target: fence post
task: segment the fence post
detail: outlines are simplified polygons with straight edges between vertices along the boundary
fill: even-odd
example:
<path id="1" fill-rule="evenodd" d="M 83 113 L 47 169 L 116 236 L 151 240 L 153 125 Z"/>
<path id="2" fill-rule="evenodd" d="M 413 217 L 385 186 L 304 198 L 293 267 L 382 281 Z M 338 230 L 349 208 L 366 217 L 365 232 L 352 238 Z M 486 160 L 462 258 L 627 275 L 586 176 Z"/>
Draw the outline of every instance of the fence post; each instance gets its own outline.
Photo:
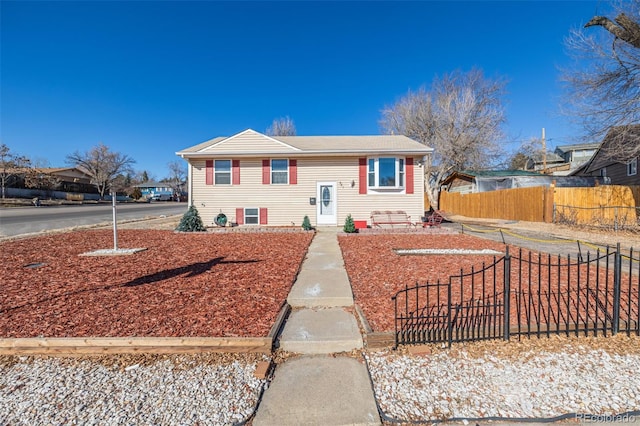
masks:
<path id="1" fill-rule="evenodd" d="M 398 347 L 398 319 L 397 298 L 397 294 L 392 297 L 392 298 L 394 305 L 394 343 L 393 350 L 396 350 Z"/>
<path id="2" fill-rule="evenodd" d="M 510 271 L 511 257 L 509 253 L 509 246 L 507 246 L 505 255 L 504 260 L 504 294 L 504 331 L 503 329 L 504 336 L 504 340 L 510 340 Z"/>
<path id="3" fill-rule="evenodd" d="M 620 315 L 620 303 L 621 283 L 621 279 L 622 257 L 621 252 L 620 243 L 617 243 L 615 256 L 614 257 L 614 285 L 613 292 L 614 290 L 613 299 L 613 314 L 612 335 L 616 335 L 619 331 Z"/>
<path id="4" fill-rule="evenodd" d="M 448 347 L 451 348 L 452 346 L 452 328 L 453 330 L 452 321 L 452 317 L 451 312 L 452 308 L 451 297 L 452 292 L 451 289 L 452 285 L 451 281 L 451 277 L 450 277 L 447 289 L 447 299 L 448 297 L 447 303 L 448 307 L 447 318 Z"/>

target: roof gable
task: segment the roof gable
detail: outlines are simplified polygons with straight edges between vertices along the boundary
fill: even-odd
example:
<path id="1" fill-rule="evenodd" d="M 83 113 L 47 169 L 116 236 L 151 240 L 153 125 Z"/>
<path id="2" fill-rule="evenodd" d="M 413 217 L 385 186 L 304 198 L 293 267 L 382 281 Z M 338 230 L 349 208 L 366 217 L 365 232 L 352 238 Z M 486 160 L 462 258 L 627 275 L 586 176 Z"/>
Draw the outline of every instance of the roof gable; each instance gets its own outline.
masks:
<path id="1" fill-rule="evenodd" d="M 594 154 L 585 166 L 584 173 L 590 174 L 602 168 L 617 163 L 623 163 L 625 162 L 615 158 L 616 145 L 624 145 L 638 144 L 640 139 L 640 125 L 629 125 L 613 127 L 609 130 L 599 148 Z"/>
<path id="2" fill-rule="evenodd" d="M 210 145 L 204 147 L 196 152 L 205 152 L 214 154 L 231 152 L 236 153 L 250 152 L 255 153 L 281 153 L 285 151 L 297 152 L 299 149 L 276 139 L 250 129 L 244 131 L 230 137 L 219 140 Z"/>

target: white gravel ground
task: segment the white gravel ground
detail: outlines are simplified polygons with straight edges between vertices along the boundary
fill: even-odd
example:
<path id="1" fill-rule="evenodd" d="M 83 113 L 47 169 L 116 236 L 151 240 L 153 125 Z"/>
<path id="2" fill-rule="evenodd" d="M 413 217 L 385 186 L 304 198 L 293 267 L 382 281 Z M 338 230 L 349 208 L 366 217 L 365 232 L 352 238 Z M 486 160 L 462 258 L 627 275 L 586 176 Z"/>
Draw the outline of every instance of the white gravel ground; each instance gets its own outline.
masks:
<path id="1" fill-rule="evenodd" d="M 492 417 L 517 418 L 549 418 L 571 413 L 610 416 L 640 410 L 640 353 L 621 354 L 601 349 L 596 349 L 574 344 L 560 351 L 532 350 L 506 356 L 489 352 L 471 354 L 465 350 L 438 350 L 426 355 L 413 355 L 387 350 L 367 353 L 367 358 L 377 400 L 383 412 L 390 419 L 420 421 L 460 418 L 472 419 Z M 635 420 L 640 422 L 640 415 L 635 414 Z"/>
<path id="2" fill-rule="evenodd" d="M 512 419 L 527 418 L 549 418 L 571 413 L 602 416 L 601 420 L 614 420 L 613 415 L 640 410 L 640 338 L 615 337 L 590 340 L 533 339 L 526 342 L 483 342 L 476 344 L 456 345 L 450 350 L 431 345 L 426 354 L 410 355 L 408 349 L 365 351 L 378 403 L 388 420 L 415 421 L 499 417 Z M 102 359 L 27 357 L 0 357 L 0 425 L 88 424 L 183 425 L 227 425 L 245 421 L 254 410 L 265 381 L 254 378 L 257 361 L 270 359 L 264 355 L 243 355 L 225 354 L 207 358 L 187 355 L 133 358 L 106 357 Z M 634 414 L 631 419 L 640 424 L 640 414 Z"/>
<path id="3" fill-rule="evenodd" d="M 15 363 L 7 362 L 0 364 L 0 425 L 69 425 L 74 424 L 103 425 L 221 425 L 237 423 L 248 418 L 256 406 L 264 381 L 253 377 L 257 362 L 239 359 L 217 364 L 199 362 L 188 356 L 179 356 L 172 360 L 164 359 L 147 364 L 109 365 L 89 359 L 19 357 Z"/>

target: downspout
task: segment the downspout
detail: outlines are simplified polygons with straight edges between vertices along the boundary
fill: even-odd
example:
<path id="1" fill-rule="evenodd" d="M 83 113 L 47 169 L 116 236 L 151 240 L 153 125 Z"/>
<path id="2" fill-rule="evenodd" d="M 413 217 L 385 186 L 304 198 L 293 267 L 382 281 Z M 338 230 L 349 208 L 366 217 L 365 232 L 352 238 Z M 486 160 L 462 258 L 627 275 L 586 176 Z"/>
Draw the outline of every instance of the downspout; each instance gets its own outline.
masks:
<path id="1" fill-rule="evenodd" d="M 189 188 L 188 195 L 188 206 L 191 207 L 193 206 L 193 182 L 192 175 L 193 175 L 192 171 L 193 167 L 190 161 L 187 160 L 188 164 L 188 190 Z"/>

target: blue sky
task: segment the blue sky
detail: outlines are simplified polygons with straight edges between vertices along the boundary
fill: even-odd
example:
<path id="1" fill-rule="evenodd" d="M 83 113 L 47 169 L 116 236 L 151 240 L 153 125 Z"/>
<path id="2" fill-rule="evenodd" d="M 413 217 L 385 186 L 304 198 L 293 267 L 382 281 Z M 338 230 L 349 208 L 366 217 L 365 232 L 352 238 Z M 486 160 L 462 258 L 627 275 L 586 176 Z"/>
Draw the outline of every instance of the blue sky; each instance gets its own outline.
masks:
<path id="1" fill-rule="evenodd" d="M 506 105 L 507 119 L 505 149 L 515 149 L 519 141 L 539 136 L 544 126 L 550 146 L 572 142 L 577 133 L 557 111 L 561 96 L 558 67 L 568 62 L 563 41 L 571 29 L 581 26 L 597 13 L 605 13 L 606 1 L 344 2 L 184 2 L 154 1 L 0 2 L 1 51 L 0 140 L 16 152 L 55 166 L 65 166 L 65 156 L 77 150 L 85 151 L 100 142 L 135 159 L 135 170 L 147 170 L 158 179 L 168 175 L 167 163 L 177 159 L 174 152 L 214 137 L 232 135 L 250 127 L 263 133 L 275 118 L 289 116 L 294 120 L 299 135 L 379 134 L 380 110 L 411 90 L 430 84 L 434 77 L 460 69 L 481 68 L 488 77 L 500 76 L 508 79 Z"/>

